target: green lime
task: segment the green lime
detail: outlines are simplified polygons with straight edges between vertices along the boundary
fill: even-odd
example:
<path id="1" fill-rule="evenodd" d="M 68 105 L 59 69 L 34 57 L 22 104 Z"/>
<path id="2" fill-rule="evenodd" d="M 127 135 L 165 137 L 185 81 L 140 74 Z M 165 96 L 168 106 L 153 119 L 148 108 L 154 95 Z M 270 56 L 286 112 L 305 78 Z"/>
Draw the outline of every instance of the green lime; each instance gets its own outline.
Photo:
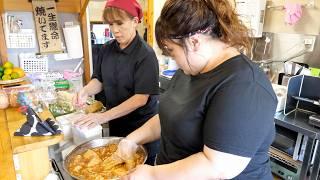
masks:
<path id="1" fill-rule="evenodd" d="M 17 72 L 13 72 L 11 75 L 12 80 L 13 79 L 15 79 L 19 78 L 19 74 Z"/>
<path id="2" fill-rule="evenodd" d="M 3 75 L 2 78 L 2 80 L 11 80 L 11 76 L 9 75 Z"/>
<path id="3" fill-rule="evenodd" d="M 3 72 L 4 71 L 4 67 L 0 66 L 0 72 Z"/>
<path id="4" fill-rule="evenodd" d="M 0 80 L 2 78 L 3 74 L 3 72 L 0 72 Z"/>

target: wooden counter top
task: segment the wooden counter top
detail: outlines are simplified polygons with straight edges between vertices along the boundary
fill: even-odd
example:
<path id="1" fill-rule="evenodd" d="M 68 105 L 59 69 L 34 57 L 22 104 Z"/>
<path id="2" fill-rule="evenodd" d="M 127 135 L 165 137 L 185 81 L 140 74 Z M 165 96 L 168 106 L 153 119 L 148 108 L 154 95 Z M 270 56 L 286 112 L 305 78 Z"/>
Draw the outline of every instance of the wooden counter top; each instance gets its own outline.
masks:
<path id="1" fill-rule="evenodd" d="M 63 135 L 50 136 L 38 137 L 29 137 L 13 136 L 14 132 L 26 121 L 26 116 L 18 112 L 16 108 L 9 108 L 5 110 L 0 110 L 0 143 L 1 141 L 0 148 L 0 179 L 16 179 L 13 160 L 13 155 L 16 154 L 34 150 L 50 146 L 58 143 L 63 140 Z M 40 115 L 41 118 L 48 117 L 48 113 L 44 113 Z"/>
<path id="2" fill-rule="evenodd" d="M 27 137 L 13 136 L 14 132 L 19 128 L 20 128 L 22 124 L 26 121 L 26 117 L 19 112 L 14 108 L 10 108 L 6 110 L 8 127 L 11 138 L 12 149 L 14 154 L 28 151 L 33 150 L 39 148 L 45 147 L 56 144 L 63 140 L 63 135 L 48 136 L 38 137 Z M 46 114 L 48 113 L 44 113 L 41 115 L 40 113 L 40 118 L 44 119 L 51 115 Z"/>
<path id="3" fill-rule="evenodd" d="M 10 135 L 8 129 L 8 127 L 6 121 L 6 114 L 5 110 L 0 110 L 0 179 L 6 179 L 10 180 L 12 179 L 16 179 L 13 160 L 11 143 L 10 142 Z"/>

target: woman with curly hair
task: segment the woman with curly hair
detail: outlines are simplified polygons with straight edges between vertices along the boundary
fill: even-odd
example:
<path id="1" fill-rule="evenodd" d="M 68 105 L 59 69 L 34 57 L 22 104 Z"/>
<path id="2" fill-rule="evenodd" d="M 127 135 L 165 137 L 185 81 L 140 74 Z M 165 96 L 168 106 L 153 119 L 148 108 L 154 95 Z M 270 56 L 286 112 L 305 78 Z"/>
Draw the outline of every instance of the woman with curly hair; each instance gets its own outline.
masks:
<path id="1" fill-rule="evenodd" d="M 274 137 L 275 131 L 273 119 L 277 103 L 277 99 L 270 82 L 264 73 L 241 52 L 249 48 L 248 31 L 240 21 L 228 1 L 224 0 L 167 0 L 156 24 L 156 35 L 157 43 L 164 53 L 172 57 L 177 63 L 181 69 L 177 71 L 171 81 L 168 89 L 160 98 L 159 115 L 155 116 L 140 128 L 128 135 L 120 145 L 117 151 L 123 154 L 128 154 L 132 153 L 130 144 L 143 144 L 160 138 L 160 152 L 157 157 L 155 166 L 142 165 L 123 179 L 157 179 L 161 180 L 180 179 L 186 180 L 215 179 L 271 180 L 272 176 L 269 161 L 268 151 Z"/>

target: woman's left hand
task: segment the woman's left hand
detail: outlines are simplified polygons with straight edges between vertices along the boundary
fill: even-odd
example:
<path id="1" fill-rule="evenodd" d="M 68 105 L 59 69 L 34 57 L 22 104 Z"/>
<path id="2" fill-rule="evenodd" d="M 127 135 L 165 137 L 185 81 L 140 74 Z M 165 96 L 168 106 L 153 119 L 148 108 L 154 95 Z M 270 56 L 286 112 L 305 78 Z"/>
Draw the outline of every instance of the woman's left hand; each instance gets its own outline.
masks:
<path id="1" fill-rule="evenodd" d="M 86 128 L 91 128 L 97 125 L 98 124 L 103 124 L 106 118 L 104 114 L 105 113 L 91 113 L 89 114 L 83 115 L 78 119 L 73 121 L 74 125 L 78 126 L 79 128 L 83 128 L 88 127 Z"/>
<path id="2" fill-rule="evenodd" d="M 142 180 L 140 179 L 147 180 L 154 180 L 153 172 L 153 168 L 155 167 L 148 165 L 138 165 L 135 169 L 135 170 L 131 172 L 131 173 L 126 176 L 122 177 L 121 180 Z"/>

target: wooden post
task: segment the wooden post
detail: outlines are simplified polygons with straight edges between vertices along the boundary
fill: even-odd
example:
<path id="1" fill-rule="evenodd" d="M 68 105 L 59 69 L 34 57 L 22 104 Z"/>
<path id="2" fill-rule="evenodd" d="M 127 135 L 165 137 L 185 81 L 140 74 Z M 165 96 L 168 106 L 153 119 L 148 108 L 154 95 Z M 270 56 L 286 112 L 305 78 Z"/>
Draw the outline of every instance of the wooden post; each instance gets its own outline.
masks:
<path id="1" fill-rule="evenodd" d="M 83 5 L 81 2 L 80 14 L 80 18 L 86 13 L 87 5 L 88 7 L 89 0 L 84 0 Z"/>
<path id="2" fill-rule="evenodd" d="M 153 26 L 154 22 L 153 24 L 154 9 L 153 11 L 154 7 L 154 3 L 153 0 L 148 0 L 147 3 L 148 3 L 147 16 L 147 39 L 148 43 L 152 48 L 153 46 L 153 44 L 154 30 Z"/>
<path id="3" fill-rule="evenodd" d="M 4 29 L 3 25 L 2 16 L 4 12 L 3 6 L 3 2 L 0 2 L 0 64 L 1 64 L 7 61 L 8 59 L 7 54 L 7 50 L 5 38 Z"/>
<path id="4" fill-rule="evenodd" d="M 80 15 L 80 20 L 82 32 L 83 47 L 84 55 L 84 76 L 85 84 L 87 84 L 90 80 L 91 79 L 90 74 L 90 62 L 89 43 L 90 43 L 88 40 L 88 32 L 91 30 L 88 30 L 87 25 L 88 25 L 87 18 L 86 8 L 88 4 L 88 0 L 81 0 L 81 9 L 85 11 L 83 12 L 81 12 Z"/>

